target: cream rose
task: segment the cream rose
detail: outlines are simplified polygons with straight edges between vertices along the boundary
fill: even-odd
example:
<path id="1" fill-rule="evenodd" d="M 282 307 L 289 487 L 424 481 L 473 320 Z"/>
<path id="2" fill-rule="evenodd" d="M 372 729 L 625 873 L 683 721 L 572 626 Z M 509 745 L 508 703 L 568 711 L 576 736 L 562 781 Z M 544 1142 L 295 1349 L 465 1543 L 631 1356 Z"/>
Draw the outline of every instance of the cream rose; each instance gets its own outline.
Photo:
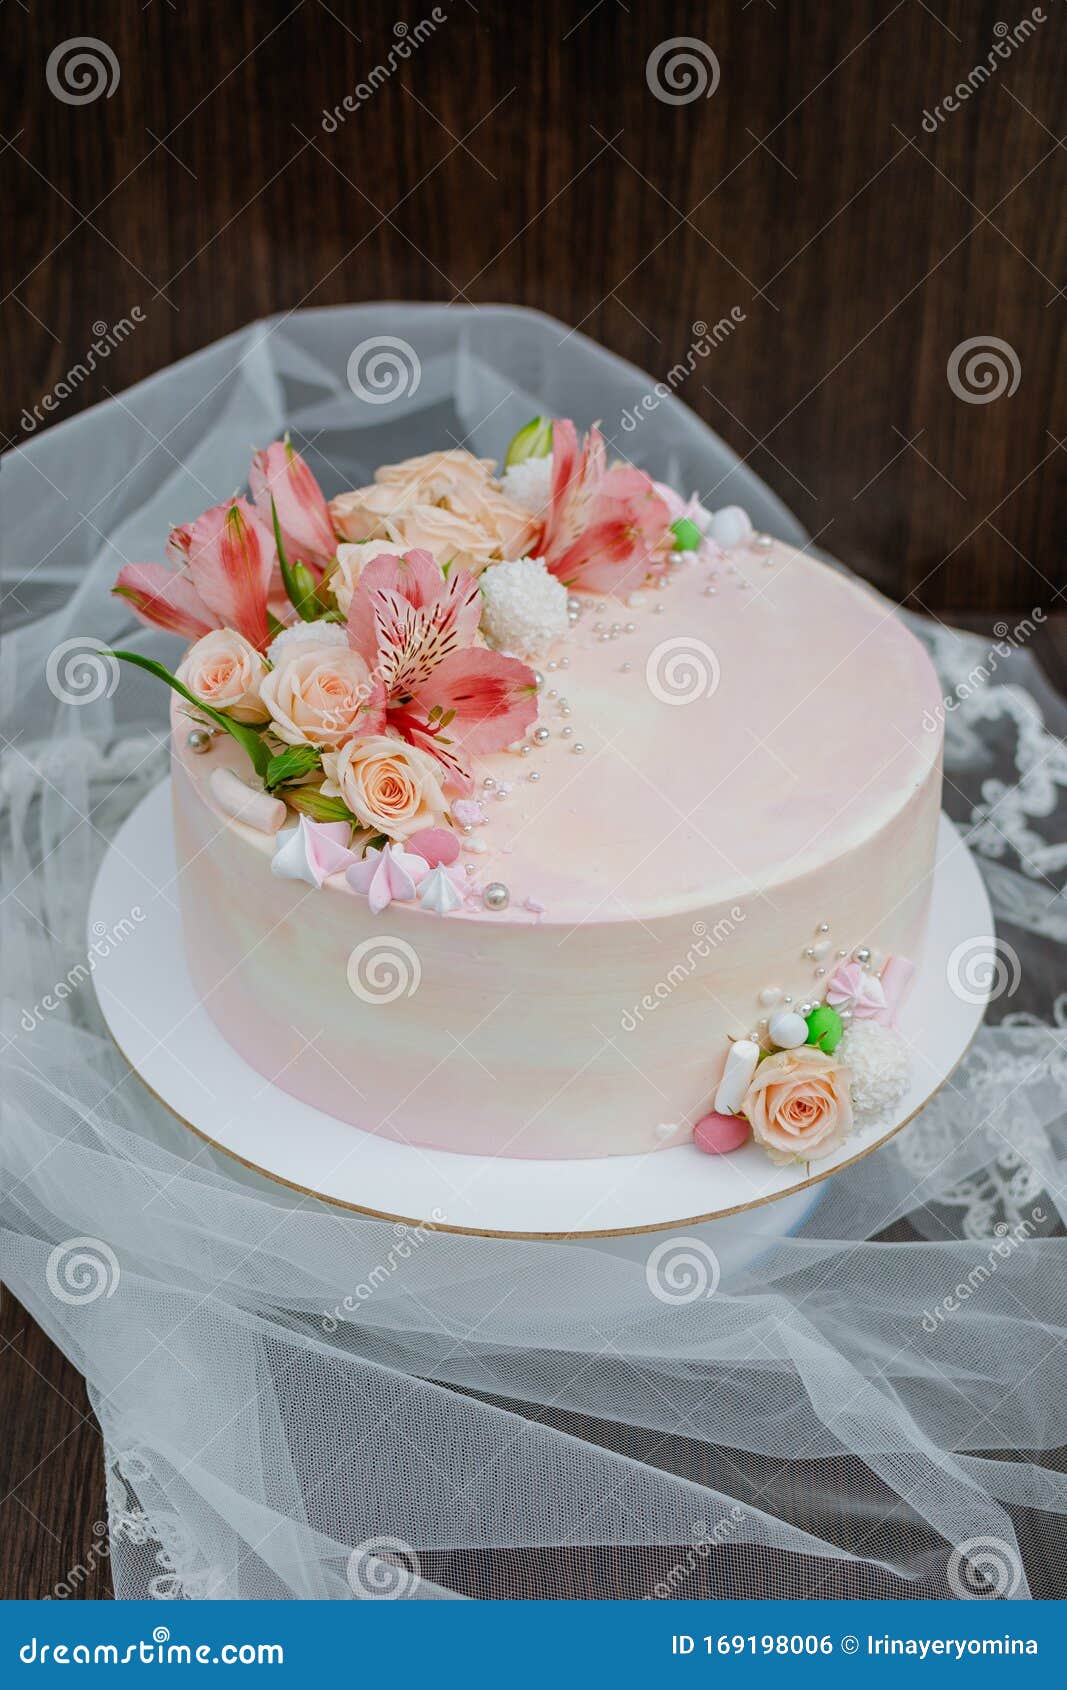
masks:
<path id="1" fill-rule="evenodd" d="M 453 495 L 460 490 L 483 489 L 489 482 L 494 466 L 493 460 L 478 458 L 460 447 L 418 456 L 393 465 L 382 465 L 375 473 L 375 483 L 389 487 L 406 497 L 406 503 L 448 503 Z"/>
<path id="2" fill-rule="evenodd" d="M 325 795 L 339 795 L 364 825 L 386 835 L 392 840 L 401 841 L 423 828 L 439 825 L 448 807 L 440 785 L 440 767 L 432 756 L 387 733 L 349 741 L 339 751 L 325 753 L 322 760 L 326 778 L 322 789 Z"/>
<path id="3" fill-rule="evenodd" d="M 370 671 L 362 656 L 349 648 L 303 640 L 283 651 L 278 665 L 264 679 L 259 690 L 277 735 L 287 743 L 334 747 L 355 735 L 374 689 Z"/>
<path id="4" fill-rule="evenodd" d="M 754 1137 L 777 1162 L 804 1161 L 824 1157 L 844 1144 L 853 1126 L 849 1069 L 812 1045 L 777 1052 L 759 1064 L 740 1108 L 750 1122 Z"/>
<path id="5" fill-rule="evenodd" d="M 377 557 L 389 551 L 389 543 L 376 540 L 361 542 L 340 544 L 337 549 L 337 561 L 328 578 L 328 585 L 333 592 L 338 607 L 342 614 L 347 617 L 354 590 L 367 564 Z"/>
<path id="6" fill-rule="evenodd" d="M 269 712 L 261 700 L 260 685 L 268 672 L 264 658 L 245 637 L 231 629 L 218 629 L 205 634 L 191 646 L 176 672 L 177 677 L 189 691 L 206 704 L 223 711 L 239 722 L 260 722 L 267 720 Z"/>

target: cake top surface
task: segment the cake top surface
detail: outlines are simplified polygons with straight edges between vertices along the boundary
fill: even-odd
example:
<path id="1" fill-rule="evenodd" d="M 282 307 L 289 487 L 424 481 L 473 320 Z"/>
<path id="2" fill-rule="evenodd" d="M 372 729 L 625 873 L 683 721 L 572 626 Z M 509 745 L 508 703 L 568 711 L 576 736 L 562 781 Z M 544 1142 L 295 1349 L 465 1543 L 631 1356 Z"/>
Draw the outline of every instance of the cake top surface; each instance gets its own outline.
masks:
<path id="1" fill-rule="evenodd" d="M 940 748 L 940 692 L 930 660 L 887 603 L 856 580 L 780 543 L 754 535 L 725 552 L 679 552 L 657 583 L 620 597 L 584 595 L 575 625 L 540 658 L 537 726 L 513 748 L 480 757 L 455 879 L 475 891 L 495 883 L 508 889 L 508 907 L 493 911 L 471 896 L 449 919 L 576 924 L 649 918 L 758 893 L 844 856 L 893 817 L 937 766 Z M 177 752 L 211 804 L 210 771 L 222 765 L 244 773 L 241 748 L 223 736 L 208 759 L 190 755 L 183 732 L 175 732 Z M 275 840 L 221 813 L 220 819 L 271 855 Z M 357 896 L 339 873 L 327 881 L 327 890 Z M 182 705 L 175 699 L 176 727 L 189 728 Z"/>

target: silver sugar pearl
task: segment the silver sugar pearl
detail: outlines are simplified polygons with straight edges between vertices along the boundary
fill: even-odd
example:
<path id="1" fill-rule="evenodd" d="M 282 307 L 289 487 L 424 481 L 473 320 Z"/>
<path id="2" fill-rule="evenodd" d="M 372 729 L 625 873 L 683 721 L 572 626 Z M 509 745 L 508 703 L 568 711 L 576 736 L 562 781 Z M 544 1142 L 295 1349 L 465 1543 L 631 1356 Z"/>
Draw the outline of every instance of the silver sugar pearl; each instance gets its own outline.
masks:
<path id="1" fill-rule="evenodd" d="M 625 673 L 632 670 L 633 666 L 631 661 L 627 660 L 621 666 L 621 671 Z"/>
<path id="2" fill-rule="evenodd" d="M 546 743 L 550 737 L 550 730 L 544 726 L 539 726 L 534 731 L 532 737 L 537 744 L 542 745 Z"/>
<path id="3" fill-rule="evenodd" d="M 860 946 L 855 950 L 854 955 L 855 961 L 864 966 L 870 962 L 871 958 L 871 952 L 869 948 L 865 946 Z"/>
<path id="4" fill-rule="evenodd" d="M 505 789 L 499 789 L 495 794 L 496 801 L 505 801 L 508 795 Z"/>
<path id="5" fill-rule="evenodd" d="M 557 660 L 550 660 L 547 665 L 547 669 L 551 672 L 555 672 L 558 668 L 558 664 Z"/>
<path id="6" fill-rule="evenodd" d="M 565 656 L 559 659 L 559 666 L 561 669 L 565 669 L 569 667 L 569 657 Z"/>
<path id="7" fill-rule="evenodd" d="M 753 541 L 753 545 L 762 550 L 769 550 L 773 544 L 773 538 L 768 534 L 763 533 L 756 536 Z"/>
<path id="8" fill-rule="evenodd" d="M 653 614 L 662 614 L 665 607 L 661 604 L 655 604 L 653 607 Z"/>
<path id="9" fill-rule="evenodd" d="M 497 784 L 496 779 L 490 776 L 483 777 L 482 786 L 487 791 L 491 791 L 495 790 Z"/>
<path id="10" fill-rule="evenodd" d="M 571 748 L 574 754 L 583 754 L 586 748 L 584 743 L 576 741 Z"/>
<path id="11" fill-rule="evenodd" d="M 811 1015 L 815 1006 L 810 1002 L 804 1002 L 798 1006 L 797 1011 L 801 1018 L 806 1019 Z"/>
<path id="12" fill-rule="evenodd" d="M 186 744 L 189 750 L 195 754 L 204 754 L 210 749 L 214 736 L 211 731 L 200 727 L 195 727 L 188 732 Z"/>
<path id="13" fill-rule="evenodd" d="M 624 631 L 627 633 L 633 633 L 636 629 L 636 623 L 629 621 L 624 626 Z"/>
<path id="14" fill-rule="evenodd" d="M 558 690 L 555 688 L 549 688 L 546 696 L 550 699 L 556 699 L 558 696 Z"/>
<path id="15" fill-rule="evenodd" d="M 807 946 L 804 951 L 804 957 L 809 960 L 815 960 L 815 951 L 813 946 Z"/>
<path id="16" fill-rule="evenodd" d="M 520 748 L 520 755 L 523 757 L 528 757 L 531 753 L 532 748 L 528 745 L 522 745 Z"/>
<path id="17" fill-rule="evenodd" d="M 840 1008 L 837 1012 L 842 1023 L 847 1024 L 853 1020 L 853 1010 L 846 1008 Z"/>
<path id="18" fill-rule="evenodd" d="M 823 934 L 830 932 L 830 924 L 824 921 L 819 923 L 817 931 Z"/>
<path id="19" fill-rule="evenodd" d="M 561 717 L 566 718 L 571 715 L 570 707 L 565 704 L 561 706 L 559 713 Z"/>
<path id="20" fill-rule="evenodd" d="M 543 686 L 544 680 L 543 674 L 539 671 L 535 670 L 534 673 L 535 686 L 539 689 Z"/>
<path id="21" fill-rule="evenodd" d="M 820 978 L 824 977 L 826 973 L 825 967 L 820 966 L 815 969 L 815 975 Z"/>
<path id="22" fill-rule="evenodd" d="M 506 885 L 499 882 L 491 882 L 484 888 L 482 898 L 484 907 L 489 910 L 498 911 L 507 908 L 510 901 L 510 894 Z"/>
<path id="23" fill-rule="evenodd" d="M 532 783 L 538 782 L 541 778 L 541 774 L 537 771 L 533 771 L 528 775 L 527 779 Z"/>
<path id="24" fill-rule="evenodd" d="M 569 614 L 576 617 L 581 614 L 582 608 L 582 601 L 573 595 L 568 598 L 567 605 L 567 609 Z"/>
<path id="25" fill-rule="evenodd" d="M 563 738 L 567 738 L 573 735 L 573 728 L 568 725 L 563 727 L 560 731 Z"/>

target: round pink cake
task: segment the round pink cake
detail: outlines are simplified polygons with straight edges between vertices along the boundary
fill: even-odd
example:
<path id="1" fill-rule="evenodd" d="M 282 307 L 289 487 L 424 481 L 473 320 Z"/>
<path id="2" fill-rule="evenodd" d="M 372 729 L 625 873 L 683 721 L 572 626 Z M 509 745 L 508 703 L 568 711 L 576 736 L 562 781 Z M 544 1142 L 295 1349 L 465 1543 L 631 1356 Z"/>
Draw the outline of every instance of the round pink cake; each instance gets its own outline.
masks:
<path id="1" fill-rule="evenodd" d="M 856 581 L 786 546 L 755 537 L 714 558 L 680 552 L 661 582 L 621 597 L 584 595 L 577 624 L 539 662 L 538 724 L 514 748 L 479 759 L 476 794 L 485 818 L 466 828 L 453 878 L 471 894 L 444 917 L 414 901 L 395 901 L 377 915 L 340 872 L 318 887 L 271 873 L 278 840 L 231 817 L 215 800 L 211 775 L 223 767 L 245 776 L 248 764 L 235 740 L 217 735 L 206 755 L 191 754 L 186 706 L 174 700 L 173 787 L 181 905 L 191 977 L 215 1025 L 262 1078 L 354 1127 L 415 1145 L 510 1157 L 578 1158 L 649 1152 L 682 1142 L 710 1109 L 732 1040 L 761 1039 L 776 1006 L 811 1007 L 835 969 L 859 947 L 920 964 L 940 804 L 940 691 L 930 660 L 887 603 Z"/>

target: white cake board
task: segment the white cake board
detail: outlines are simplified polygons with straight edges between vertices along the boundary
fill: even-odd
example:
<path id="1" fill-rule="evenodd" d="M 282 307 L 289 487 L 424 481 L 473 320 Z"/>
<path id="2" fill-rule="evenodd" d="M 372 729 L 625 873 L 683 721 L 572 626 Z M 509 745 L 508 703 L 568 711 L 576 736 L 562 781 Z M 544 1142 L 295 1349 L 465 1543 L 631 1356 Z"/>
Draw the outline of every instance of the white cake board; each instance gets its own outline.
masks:
<path id="1" fill-rule="evenodd" d="M 945 1082 L 968 1048 L 981 1022 L 986 1001 L 962 1001 L 948 985 L 946 961 L 957 944 L 993 933 L 991 909 L 976 866 L 950 821 L 942 817 L 925 960 L 900 1019 L 914 1054 L 913 1085 L 892 1119 L 853 1135 L 838 1155 L 807 1165 L 776 1166 L 751 1142 L 727 1157 L 708 1157 L 689 1143 L 642 1156 L 556 1161 L 471 1156 L 406 1146 L 357 1130 L 267 1084 L 224 1040 L 198 999 L 188 976 L 179 914 L 168 780 L 146 797 L 125 822 L 103 860 L 90 901 L 89 938 L 125 934 L 95 966 L 93 979 L 103 1015 L 115 1042 L 149 1089 L 195 1133 L 254 1170 L 299 1192 L 376 1216 L 481 1235 L 532 1238 L 601 1238 L 714 1223 L 703 1235 L 739 1261 L 798 1225 L 816 1197 L 810 1187 L 877 1147 L 908 1121 Z M 620 1236 L 611 1247 L 623 1255 L 630 1249 Z"/>

